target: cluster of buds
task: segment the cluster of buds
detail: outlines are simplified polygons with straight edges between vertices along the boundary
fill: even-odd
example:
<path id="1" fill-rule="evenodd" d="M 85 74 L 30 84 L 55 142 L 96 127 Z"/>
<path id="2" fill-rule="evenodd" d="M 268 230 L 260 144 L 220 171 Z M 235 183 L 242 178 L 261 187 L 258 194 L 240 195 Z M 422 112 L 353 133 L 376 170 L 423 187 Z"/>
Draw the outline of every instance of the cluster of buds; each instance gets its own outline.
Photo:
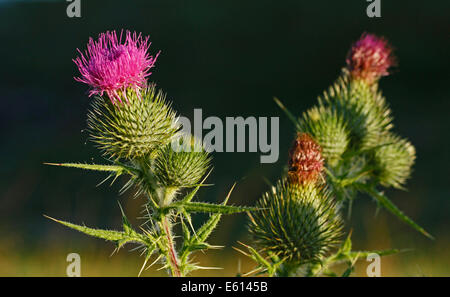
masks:
<path id="1" fill-rule="evenodd" d="M 256 243 L 275 260 L 272 266 L 260 262 L 261 267 L 270 267 L 264 270 L 274 275 L 297 275 L 303 265 L 307 270 L 314 266 L 311 262 L 324 260 L 325 253 L 340 241 L 342 225 L 339 209 L 349 199 L 353 200 L 358 191 L 362 191 L 379 200 L 382 195 L 375 187 L 378 186 L 401 188 L 410 175 L 415 156 L 414 147 L 406 140 L 393 133 L 391 111 L 378 88 L 378 79 L 389 74 L 389 68 L 396 64 L 392 49 L 386 40 L 371 34 L 364 33 L 358 41 L 353 44 L 347 56 L 343 74 L 334 85 L 319 98 L 318 105 L 305 112 L 295 124 L 298 132 L 289 152 L 287 178 L 280 181 L 261 197 L 257 204 L 263 211 L 250 215 L 251 221 L 249 229 Z M 428 236 L 426 232 L 392 206 L 388 199 L 383 196 L 387 209 L 424 234 Z M 349 249 L 349 245 L 344 243 L 338 253 Z"/>

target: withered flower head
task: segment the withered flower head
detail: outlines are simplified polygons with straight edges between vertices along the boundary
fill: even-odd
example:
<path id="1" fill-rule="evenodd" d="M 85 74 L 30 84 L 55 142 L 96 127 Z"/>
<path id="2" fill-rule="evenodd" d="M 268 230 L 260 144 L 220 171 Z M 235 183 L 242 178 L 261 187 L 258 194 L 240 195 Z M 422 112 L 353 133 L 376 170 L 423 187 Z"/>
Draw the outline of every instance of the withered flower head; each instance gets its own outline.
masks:
<path id="1" fill-rule="evenodd" d="M 289 159 L 288 164 L 289 168 L 288 175 L 290 183 L 302 184 L 313 183 L 317 181 L 323 169 L 324 159 L 322 155 L 322 149 L 312 138 L 309 134 L 303 133 L 298 133 L 297 137 L 289 151 Z"/>

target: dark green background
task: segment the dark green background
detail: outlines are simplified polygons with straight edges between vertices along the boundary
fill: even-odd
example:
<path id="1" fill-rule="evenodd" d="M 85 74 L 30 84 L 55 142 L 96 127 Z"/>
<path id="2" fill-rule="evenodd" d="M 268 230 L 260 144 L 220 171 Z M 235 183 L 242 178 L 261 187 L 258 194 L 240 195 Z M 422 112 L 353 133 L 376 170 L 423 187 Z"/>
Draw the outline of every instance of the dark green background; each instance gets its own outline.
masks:
<path id="1" fill-rule="evenodd" d="M 236 204 L 252 204 L 267 187 L 263 178 L 276 181 L 287 159 L 287 150 L 293 138 L 294 127 L 272 101 L 273 96 L 277 96 L 297 115 L 314 104 L 317 96 L 337 78 L 350 45 L 365 31 L 385 36 L 394 46 L 399 65 L 393 75 L 382 80 L 381 87 L 394 112 L 396 130 L 416 145 L 418 157 L 413 177 L 408 184 L 409 192 L 386 191 L 393 201 L 438 239 L 430 241 L 383 211 L 374 218 L 376 205 L 364 196 L 358 200 L 347 228 L 353 228 L 356 248 L 413 247 L 423 252 L 442 253 L 438 261 L 448 261 L 450 216 L 449 177 L 449 68 L 450 38 L 449 1 L 382 1 L 382 18 L 369 19 L 365 12 L 368 3 L 362 0 L 343 1 L 105 1 L 82 0 L 82 17 L 71 19 L 66 16 L 66 1 L 0 1 L 0 119 L 2 132 L 0 151 L 0 255 L 19 254 L 25 257 L 29 252 L 37 255 L 48 246 L 59 245 L 68 250 L 73 246 L 89 244 L 104 248 L 106 257 L 111 250 L 102 242 L 65 229 L 43 218 L 43 214 L 93 226 L 120 228 L 120 216 L 117 200 L 121 201 L 130 217 L 138 215 L 140 201 L 131 199 L 131 193 L 118 198 L 117 193 L 123 180 L 111 187 L 96 185 L 104 175 L 46 166 L 42 162 L 87 161 L 103 161 L 83 131 L 90 99 L 86 97 L 87 86 L 72 80 L 78 73 L 72 59 L 77 56 L 76 48 L 84 49 L 89 37 L 107 30 L 131 29 L 151 36 L 151 52 L 162 51 L 150 78 L 167 93 L 177 111 L 190 117 L 194 108 L 202 108 L 204 117 L 211 116 L 280 116 L 280 158 L 276 164 L 260 164 L 257 153 L 214 153 L 214 170 L 208 181 L 216 185 L 202 191 L 199 198 L 214 202 L 223 199 L 233 182 L 239 181 L 230 201 Z M 246 240 L 245 215 L 238 215 L 224 219 L 212 242 L 232 246 L 238 239 Z"/>

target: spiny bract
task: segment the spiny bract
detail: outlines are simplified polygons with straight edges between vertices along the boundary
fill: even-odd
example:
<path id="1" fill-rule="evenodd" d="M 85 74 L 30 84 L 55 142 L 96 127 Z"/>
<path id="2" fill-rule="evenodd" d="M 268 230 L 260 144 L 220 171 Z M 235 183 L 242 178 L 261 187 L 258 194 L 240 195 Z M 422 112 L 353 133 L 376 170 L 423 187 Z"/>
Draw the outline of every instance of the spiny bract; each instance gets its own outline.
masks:
<path id="1" fill-rule="evenodd" d="M 160 183 L 168 187 L 185 187 L 197 184 L 204 175 L 209 167 L 210 163 L 210 154 L 203 148 L 202 143 L 191 136 L 186 137 L 180 137 L 179 142 L 175 144 L 175 142 L 167 145 L 159 152 L 158 156 L 155 160 L 155 166 L 154 171 Z"/>
<path id="2" fill-rule="evenodd" d="M 113 159 L 139 159 L 145 157 L 155 158 L 156 154 L 156 150 L 169 143 L 176 134 L 178 129 L 175 124 L 176 118 L 175 112 L 165 102 L 165 95 L 160 91 L 156 91 L 155 85 L 152 85 L 147 88 L 138 94 L 132 89 L 128 89 L 121 103 L 112 104 L 109 99 L 102 97 L 96 97 L 92 104 L 92 108 L 88 113 L 88 125 L 91 138 L 98 146 L 103 151 L 105 155 Z"/>
<path id="3" fill-rule="evenodd" d="M 330 249 L 339 243 L 343 224 L 335 203 L 326 189 L 321 186 L 310 184 L 303 185 L 286 183 L 286 181 L 280 181 L 258 201 L 257 207 L 262 209 L 250 214 L 251 221 L 249 230 L 256 242 L 264 251 L 273 253 L 291 263 L 303 264 L 318 261 Z"/>

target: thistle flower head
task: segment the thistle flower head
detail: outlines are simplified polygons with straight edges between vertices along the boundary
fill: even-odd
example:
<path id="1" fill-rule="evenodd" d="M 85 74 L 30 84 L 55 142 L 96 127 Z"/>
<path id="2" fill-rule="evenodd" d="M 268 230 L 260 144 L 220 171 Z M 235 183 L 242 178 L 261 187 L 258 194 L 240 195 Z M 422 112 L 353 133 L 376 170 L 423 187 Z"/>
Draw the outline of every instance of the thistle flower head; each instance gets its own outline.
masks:
<path id="1" fill-rule="evenodd" d="M 298 184 L 314 183 L 317 180 L 323 169 L 324 158 L 322 156 L 322 149 L 311 137 L 311 136 L 305 133 L 298 133 L 296 138 L 289 152 L 289 159 L 288 163 L 289 169 L 288 174 L 290 182 Z"/>
<path id="2" fill-rule="evenodd" d="M 122 42 L 123 30 L 118 38 L 116 31 L 101 33 L 95 42 L 91 37 L 84 54 L 78 49 L 80 56 L 73 60 L 79 69 L 81 76 L 74 79 L 87 84 L 92 88 L 89 92 L 89 96 L 107 94 L 112 103 L 121 102 L 127 88 L 131 88 L 137 91 L 146 86 L 146 78 L 151 74 L 150 70 L 154 65 L 159 53 L 159 51 L 154 57 L 148 54 L 148 50 L 150 45 L 149 37 L 143 37 L 135 32 L 126 31 L 124 40 Z"/>
<path id="3" fill-rule="evenodd" d="M 303 264 L 317 261 L 323 256 L 334 246 L 339 243 L 342 232 L 343 223 L 336 205 L 327 189 L 313 184 L 300 185 L 280 181 L 258 201 L 257 206 L 261 210 L 249 214 L 251 221 L 249 230 L 257 244 L 265 251 L 270 252 L 291 263 Z"/>
<path id="4" fill-rule="evenodd" d="M 104 153 L 104 155 L 113 159 L 140 159 L 146 157 L 155 158 L 158 150 L 170 142 L 176 134 L 179 129 L 176 125 L 176 114 L 168 104 L 166 104 L 165 96 L 162 92 L 156 90 L 155 85 L 152 84 L 139 92 L 132 89 L 127 89 L 126 94 L 127 102 L 117 102 L 113 104 L 103 97 L 96 97 L 92 103 L 92 107 L 88 113 L 88 125 L 91 138 Z"/>
<path id="5" fill-rule="evenodd" d="M 384 38 L 371 34 L 363 33 L 359 40 L 353 44 L 346 58 L 347 67 L 354 79 L 360 79 L 365 81 L 370 84 L 371 84 L 383 76 L 388 76 L 388 69 L 395 64 L 395 60 L 392 54 L 392 49 Z"/>

